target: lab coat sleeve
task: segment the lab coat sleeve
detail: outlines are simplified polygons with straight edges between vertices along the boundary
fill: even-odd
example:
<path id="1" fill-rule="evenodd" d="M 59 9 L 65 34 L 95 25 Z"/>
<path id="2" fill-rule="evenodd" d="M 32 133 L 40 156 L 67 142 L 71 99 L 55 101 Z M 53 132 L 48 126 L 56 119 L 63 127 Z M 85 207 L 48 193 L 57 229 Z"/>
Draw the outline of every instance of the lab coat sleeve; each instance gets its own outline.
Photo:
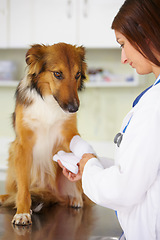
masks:
<path id="1" fill-rule="evenodd" d="M 102 157 L 98 157 L 99 160 L 103 167 L 106 168 L 110 167 L 114 165 L 114 160 L 110 158 Z"/>
<path id="2" fill-rule="evenodd" d="M 160 129 L 160 105 L 153 106 L 151 104 L 139 109 L 134 115 L 123 137 L 123 139 L 117 155 L 118 160 L 118 164 L 105 169 L 97 158 L 93 158 L 88 161 L 85 166 L 82 178 L 82 185 L 84 192 L 91 200 L 100 205 L 116 210 L 120 210 L 128 208 L 136 204 L 141 202 L 154 182 L 156 178 L 160 163 L 160 149 L 159 145 Z"/>
<path id="3" fill-rule="evenodd" d="M 119 170 L 117 166 L 112 166 L 108 168 L 104 168 L 100 161 L 96 158 L 91 158 L 86 164 L 83 172 L 82 181 L 82 186 L 85 194 L 94 202 L 102 206 L 111 208 L 115 210 L 117 210 L 117 206 L 119 205 L 118 194 L 119 186 L 118 188 L 118 183 L 117 179 L 120 174 Z"/>

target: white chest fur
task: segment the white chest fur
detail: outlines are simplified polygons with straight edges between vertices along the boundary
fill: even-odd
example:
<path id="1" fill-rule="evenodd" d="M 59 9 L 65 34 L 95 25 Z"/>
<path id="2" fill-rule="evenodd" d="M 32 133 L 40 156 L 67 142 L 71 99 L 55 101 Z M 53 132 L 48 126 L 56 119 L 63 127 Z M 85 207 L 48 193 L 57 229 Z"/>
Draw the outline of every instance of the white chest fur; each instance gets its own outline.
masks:
<path id="1" fill-rule="evenodd" d="M 51 174 L 52 164 L 52 153 L 54 146 L 58 142 L 62 140 L 63 136 L 61 135 L 61 131 L 64 121 L 70 117 L 70 113 L 65 113 L 60 107 L 56 101 L 52 96 L 48 96 L 43 99 L 39 96 L 35 94 L 34 100 L 33 104 L 26 109 L 24 113 L 24 123 L 31 129 L 35 132 L 36 136 L 36 142 L 33 148 L 33 167 L 32 171 L 35 176 L 39 170 L 41 174 L 41 180 L 43 183 L 44 173 L 48 173 Z"/>

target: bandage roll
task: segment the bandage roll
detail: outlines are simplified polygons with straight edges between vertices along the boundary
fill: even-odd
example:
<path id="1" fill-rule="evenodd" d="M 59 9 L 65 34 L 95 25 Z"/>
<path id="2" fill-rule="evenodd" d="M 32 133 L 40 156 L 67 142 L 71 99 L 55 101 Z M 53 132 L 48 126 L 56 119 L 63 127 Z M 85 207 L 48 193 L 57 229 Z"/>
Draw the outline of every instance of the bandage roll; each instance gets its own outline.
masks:
<path id="1" fill-rule="evenodd" d="M 67 153 L 63 151 L 59 151 L 58 153 L 53 156 L 53 160 L 57 162 L 59 160 L 61 161 L 62 165 L 70 171 L 76 174 L 78 173 L 78 168 L 77 164 L 80 160 L 80 159 L 76 157 L 73 153 Z"/>
<path id="2" fill-rule="evenodd" d="M 75 135 L 72 139 L 70 143 L 70 149 L 74 154 L 74 155 L 80 159 L 82 158 L 83 154 L 88 153 L 90 153 L 96 155 L 95 151 L 94 150 L 90 144 L 84 140 L 78 135 Z"/>

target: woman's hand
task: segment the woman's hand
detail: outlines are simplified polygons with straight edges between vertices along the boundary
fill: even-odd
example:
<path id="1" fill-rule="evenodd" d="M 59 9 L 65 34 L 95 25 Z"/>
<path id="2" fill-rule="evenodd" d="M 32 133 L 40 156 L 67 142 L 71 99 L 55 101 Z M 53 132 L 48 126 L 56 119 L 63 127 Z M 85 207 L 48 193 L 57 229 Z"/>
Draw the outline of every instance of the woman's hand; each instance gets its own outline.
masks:
<path id="1" fill-rule="evenodd" d="M 78 164 L 80 173 L 81 173 L 82 176 L 83 172 L 85 165 L 88 161 L 89 160 L 92 158 L 97 157 L 93 154 L 89 153 L 84 153 L 86 154 L 83 154 L 82 158 Z"/>
<path id="2" fill-rule="evenodd" d="M 71 172 L 66 168 L 63 166 L 60 160 L 59 160 L 57 161 L 59 165 L 63 170 L 64 171 L 62 171 L 65 177 L 69 179 L 68 180 L 72 181 L 72 182 L 80 180 L 82 177 L 81 173 L 80 172 L 79 170 L 77 174 L 75 174 Z"/>
<path id="3" fill-rule="evenodd" d="M 72 182 L 80 180 L 82 177 L 83 172 L 85 164 L 92 158 L 96 156 L 94 154 L 86 153 L 88 154 L 83 154 L 82 158 L 78 164 L 77 164 L 79 168 L 79 170 L 77 174 L 75 174 L 66 169 L 62 164 L 60 160 L 57 161 L 59 165 L 63 170 L 62 173 L 63 171 L 64 176 L 68 178 L 68 180 L 72 181 Z"/>

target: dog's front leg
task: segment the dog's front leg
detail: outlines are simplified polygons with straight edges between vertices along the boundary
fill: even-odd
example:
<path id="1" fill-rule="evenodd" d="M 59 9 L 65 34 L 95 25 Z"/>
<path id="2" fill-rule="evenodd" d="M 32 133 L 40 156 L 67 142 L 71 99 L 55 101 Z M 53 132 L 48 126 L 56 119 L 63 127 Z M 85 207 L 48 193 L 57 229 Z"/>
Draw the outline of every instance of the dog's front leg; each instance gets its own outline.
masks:
<path id="1" fill-rule="evenodd" d="M 26 147 L 26 144 L 21 145 L 17 144 L 15 162 L 15 167 L 17 183 L 17 194 L 16 203 L 17 211 L 12 221 L 13 224 L 20 225 L 28 225 L 32 223 L 31 220 L 31 215 L 30 211 L 31 203 L 31 197 L 29 191 L 30 172 L 31 168 L 32 156 L 30 146 Z"/>

